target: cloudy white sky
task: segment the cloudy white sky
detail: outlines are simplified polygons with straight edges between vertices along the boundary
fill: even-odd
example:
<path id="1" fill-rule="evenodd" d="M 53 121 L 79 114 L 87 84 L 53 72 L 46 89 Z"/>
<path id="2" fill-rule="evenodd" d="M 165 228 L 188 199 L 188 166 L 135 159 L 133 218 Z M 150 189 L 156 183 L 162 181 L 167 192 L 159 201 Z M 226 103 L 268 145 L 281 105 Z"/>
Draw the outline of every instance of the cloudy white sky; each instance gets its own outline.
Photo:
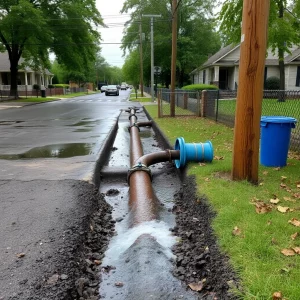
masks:
<path id="1" fill-rule="evenodd" d="M 121 14 L 120 11 L 122 8 L 124 0 L 96 0 L 97 7 L 101 14 L 105 24 L 107 24 L 109 28 L 101 28 L 100 30 L 102 37 L 101 47 L 102 49 L 102 55 L 110 65 L 121 67 L 124 62 L 123 51 L 119 47 L 121 42 L 123 34 L 124 24 L 129 18 L 129 14 Z"/>

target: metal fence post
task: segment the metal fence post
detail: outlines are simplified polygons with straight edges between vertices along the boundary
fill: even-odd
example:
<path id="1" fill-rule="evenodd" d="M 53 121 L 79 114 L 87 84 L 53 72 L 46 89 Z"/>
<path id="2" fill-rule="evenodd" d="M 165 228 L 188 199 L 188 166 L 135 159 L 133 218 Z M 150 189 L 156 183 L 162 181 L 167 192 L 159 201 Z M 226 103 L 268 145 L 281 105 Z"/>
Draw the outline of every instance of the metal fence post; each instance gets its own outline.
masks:
<path id="1" fill-rule="evenodd" d="M 217 100 L 216 109 L 216 116 L 215 121 L 217 122 L 218 121 L 218 117 L 219 103 L 219 89 L 217 93 L 217 97 L 216 102 Z"/>
<path id="2" fill-rule="evenodd" d="M 202 91 L 201 102 L 201 115 L 202 117 L 206 117 L 206 113 L 207 101 L 207 91 L 205 90 Z"/>
<path id="3" fill-rule="evenodd" d="M 183 108 L 186 109 L 187 109 L 188 98 L 188 94 L 186 93 L 184 93 L 184 103 Z"/>
<path id="4" fill-rule="evenodd" d="M 161 95 L 162 91 L 160 90 L 158 93 L 157 104 L 158 102 L 158 118 L 159 118 L 163 117 L 161 115 Z"/>

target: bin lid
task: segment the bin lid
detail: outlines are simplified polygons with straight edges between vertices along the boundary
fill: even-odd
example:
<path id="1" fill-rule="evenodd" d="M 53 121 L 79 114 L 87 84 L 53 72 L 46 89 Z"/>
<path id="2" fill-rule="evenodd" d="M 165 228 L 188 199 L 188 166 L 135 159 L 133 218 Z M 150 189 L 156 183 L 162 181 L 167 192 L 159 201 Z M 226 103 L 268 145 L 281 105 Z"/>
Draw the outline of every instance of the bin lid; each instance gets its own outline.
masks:
<path id="1" fill-rule="evenodd" d="M 266 123 L 293 123 L 293 124 L 297 123 L 297 119 L 293 118 L 294 117 L 278 116 L 262 116 L 261 118 L 261 122 Z"/>

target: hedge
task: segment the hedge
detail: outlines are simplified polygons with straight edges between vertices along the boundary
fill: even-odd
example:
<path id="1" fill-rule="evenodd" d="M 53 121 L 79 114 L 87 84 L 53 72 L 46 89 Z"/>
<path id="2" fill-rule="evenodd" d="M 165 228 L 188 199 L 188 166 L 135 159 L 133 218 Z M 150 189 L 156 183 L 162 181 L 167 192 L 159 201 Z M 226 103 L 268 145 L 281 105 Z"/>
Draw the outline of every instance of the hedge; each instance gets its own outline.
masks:
<path id="1" fill-rule="evenodd" d="M 194 91 L 211 90 L 216 90 L 220 89 L 218 87 L 214 85 L 202 84 L 191 84 L 193 85 L 189 85 L 182 87 L 182 90 Z"/>
<path id="2" fill-rule="evenodd" d="M 54 87 L 59 88 L 69 88 L 69 84 L 53 84 Z"/>

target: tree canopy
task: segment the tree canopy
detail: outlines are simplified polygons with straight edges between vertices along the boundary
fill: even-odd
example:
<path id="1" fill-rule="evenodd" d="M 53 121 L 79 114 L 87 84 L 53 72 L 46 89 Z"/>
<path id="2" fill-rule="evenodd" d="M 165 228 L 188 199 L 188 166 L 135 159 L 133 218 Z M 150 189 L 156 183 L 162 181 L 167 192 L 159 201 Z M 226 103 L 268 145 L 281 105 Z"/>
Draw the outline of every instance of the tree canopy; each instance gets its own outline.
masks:
<path id="1" fill-rule="evenodd" d="M 143 44 L 144 75 L 145 81 L 150 81 L 150 19 L 142 15 L 151 14 L 161 14 L 161 18 L 154 18 L 154 65 L 162 68 L 161 78 L 165 85 L 170 84 L 170 73 L 172 45 L 172 12 L 171 1 L 165 0 L 158 1 L 154 0 L 137 1 L 135 0 L 125 0 L 122 12 L 131 13 L 131 19 L 128 23 L 122 42 L 122 47 L 124 51 L 132 51 L 138 48 L 139 40 L 139 24 L 142 23 L 142 32 L 146 35 Z M 208 0 L 202 0 L 194 1 L 190 0 L 182 1 L 179 0 L 177 9 L 178 13 L 178 34 L 177 63 L 178 85 L 182 86 L 189 78 L 189 73 L 200 65 L 206 60 L 208 55 L 217 51 L 220 47 L 220 42 L 217 34 L 214 30 L 214 20 L 212 17 L 212 2 Z M 132 59 L 129 55 L 127 59 Z"/>
<path id="2" fill-rule="evenodd" d="M 269 24 L 268 31 L 268 47 L 272 49 L 273 53 L 277 51 L 279 60 L 281 89 L 284 89 L 285 82 L 284 75 L 284 53 L 288 52 L 289 53 L 292 46 L 300 43 L 299 26 L 299 22 L 293 13 L 294 11 L 297 16 L 300 12 L 300 1 L 298 0 L 289 1 L 285 0 L 271 0 L 270 3 Z M 236 44 L 240 43 L 241 31 L 243 0 L 225 0 L 221 9 L 218 19 L 220 23 L 220 31 L 223 42 L 226 44 L 234 43 Z"/>
<path id="3" fill-rule="evenodd" d="M 19 65 L 19 61 L 21 57 L 25 60 L 25 63 L 33 68 L 45 68 L 49 67 L 49 53 L 52 52 L 56 55 L 57 61 L 65 66 L 71 71 L 77 72 L 90 67 L 94 64 L 96 54 L 99 49 L 99 42 L 100 36 L 97 30 L 97 26 L 103 25 L 102 18 L 95 5 L 95 0 L 54 0 L 50 1 L 40 0 L 2 0 L 0 3 L 0 51 L 7 51 L 8 53 L 11 66 L 11 95 L 17 96 L 17 76 Z"/>

